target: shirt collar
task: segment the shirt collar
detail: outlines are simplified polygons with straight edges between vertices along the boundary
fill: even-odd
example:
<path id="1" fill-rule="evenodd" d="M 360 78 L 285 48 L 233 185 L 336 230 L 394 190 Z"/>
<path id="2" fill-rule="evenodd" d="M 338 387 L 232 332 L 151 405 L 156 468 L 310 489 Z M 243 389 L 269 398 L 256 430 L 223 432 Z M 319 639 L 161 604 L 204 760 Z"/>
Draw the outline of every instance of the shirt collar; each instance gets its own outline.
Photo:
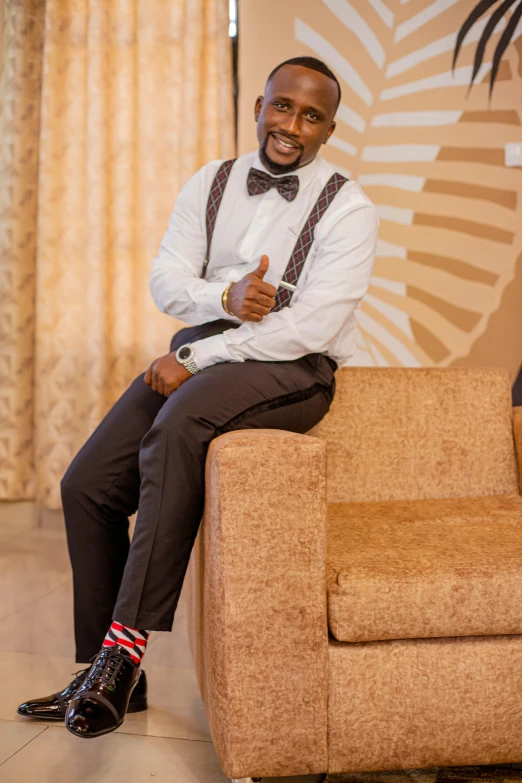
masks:
<path id="1" fill-rule="evenodd" d="M 320 156 L 316 154 L 316 157 L 309 163 L 289 173 L 292 175 L 296 175 L 299 180 L 300 191 L 308 185 L 308 183 L 318 174 L 319 160 Z M 260 160 L 259 151 L 256 151 L 252 164 L 252 167 L 262 171 L 276 178 L 289 175 L 275 175 L 266 168 Z"/>

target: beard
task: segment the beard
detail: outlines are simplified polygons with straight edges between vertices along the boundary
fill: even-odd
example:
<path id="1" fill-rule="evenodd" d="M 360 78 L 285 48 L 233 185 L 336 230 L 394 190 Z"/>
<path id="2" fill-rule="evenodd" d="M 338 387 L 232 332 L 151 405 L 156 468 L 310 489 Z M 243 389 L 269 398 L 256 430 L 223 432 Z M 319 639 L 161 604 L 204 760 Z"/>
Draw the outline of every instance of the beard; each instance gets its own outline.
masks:
<path id="1" fill-rule="evenodd" d="M 265 139 L 259 150 L 259 157 L 264 166 L 274 175 L 279 175 L 291 173 L 300 167 L 303 153 L 301 152 L 295 161 L 289 164 L 278 164 L 270 159 L 266 151 L 269 133 Z"/>

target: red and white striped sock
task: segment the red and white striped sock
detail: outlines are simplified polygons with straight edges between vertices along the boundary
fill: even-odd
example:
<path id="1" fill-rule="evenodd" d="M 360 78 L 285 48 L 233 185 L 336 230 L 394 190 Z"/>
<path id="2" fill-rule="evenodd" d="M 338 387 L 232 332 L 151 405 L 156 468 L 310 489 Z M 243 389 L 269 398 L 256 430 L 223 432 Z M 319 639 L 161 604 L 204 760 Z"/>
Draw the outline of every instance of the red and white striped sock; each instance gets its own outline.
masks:
<path id="1" fill-rule="evenodd" d="M 109 629 L 103 642 L 103 647 L 109 647 L 117 645 L 124 647 L 136 665 L 139 665 L 144 655 L 148 639 L 150 635 L 148 631 L 129 627 L 115 621 L 113 621 Z"/>

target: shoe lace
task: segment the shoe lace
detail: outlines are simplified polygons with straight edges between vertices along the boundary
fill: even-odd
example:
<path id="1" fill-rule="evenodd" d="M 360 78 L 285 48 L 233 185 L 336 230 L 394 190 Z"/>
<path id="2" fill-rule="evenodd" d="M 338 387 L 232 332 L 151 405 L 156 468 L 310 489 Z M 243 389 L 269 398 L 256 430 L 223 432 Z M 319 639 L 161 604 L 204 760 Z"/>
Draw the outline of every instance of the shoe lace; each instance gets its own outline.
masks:
<path id="1" fill-rule="evenodd" d="M 116 686 L 119 675 L 124 662 L 124 658 L 120 650 L 109 647 L 102 649 L 97 658 L 84 682 L 85 686 L 90 687 L 100 682 L 111 688 Z"/>
<path id="2" fill-rule="evenodd" d="M 89 668 L 90 667 L 88 667 L 70 674 L 74 676 L 74 680 L 71 683 L 69 687 L 73 687 L 79 684 L 81 680 L 83 680 L 84 677 Z"/>

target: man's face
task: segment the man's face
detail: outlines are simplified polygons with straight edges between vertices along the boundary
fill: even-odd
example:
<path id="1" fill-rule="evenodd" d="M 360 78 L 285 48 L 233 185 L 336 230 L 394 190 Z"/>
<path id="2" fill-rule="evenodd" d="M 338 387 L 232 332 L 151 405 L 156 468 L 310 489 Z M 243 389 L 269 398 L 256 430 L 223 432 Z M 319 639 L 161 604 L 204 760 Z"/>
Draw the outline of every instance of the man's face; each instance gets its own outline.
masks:
<path id="1" fill-rule="evenodd" d="M 317 154 L 322 144 L 326 143 L 335 128 L 334 116 L 337 108 L 338 90 L 335 82 L 323 74 L 299 65 L 286 65 L 278 70 L 266 87 L 265 95 L 257 98 L 255 106 L 255 119 L 257 123 L 257 136 L 260 146 L 260 158 L 265 167 L 274 174 L 281 174 L 293 171 L 311 162 Z"/>

